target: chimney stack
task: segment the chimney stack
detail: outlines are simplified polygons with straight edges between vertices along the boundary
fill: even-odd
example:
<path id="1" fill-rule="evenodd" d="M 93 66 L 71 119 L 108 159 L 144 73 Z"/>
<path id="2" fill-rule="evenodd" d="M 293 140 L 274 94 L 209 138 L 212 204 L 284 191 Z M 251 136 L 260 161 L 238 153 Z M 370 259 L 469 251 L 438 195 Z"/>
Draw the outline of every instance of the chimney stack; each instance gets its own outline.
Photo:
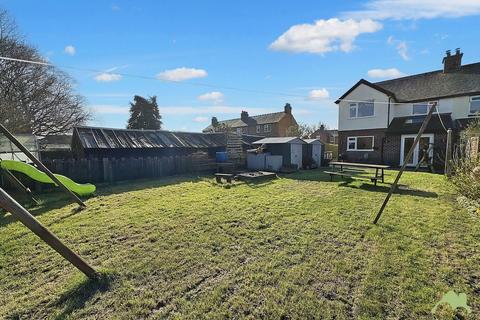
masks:
<path id="1" fill-rule="evenodd" d="M 247 111 L 242 111 L 241 114 L 241 119 L 243 120 L 248 119 L 249 115 Z"/>
<path id="2" fill-rule="evenodd" d="M 289 103 L 285 103 L 287 104 L 284 106 L 284 112 L 288 114 L 291 114 L 292 112 L 292 108 L 290 104 Z"/>
<path id="3" fill-rule="evenodd" d="M 444 57 L 442 62 L 444 66 L 443 71 L 443 73 L 447 73 L 454 72 L 460 70 L 462 64 L 462 60 L 463 54 L 460 49 L 461 48 L 457 48 L 455 51 L 455 55 L 452 55 L 450 50 L 446 50 L 446 56 Z"/>
<path id="4" fill-rule="evenodd" d="M 219 123 L 217 118 L 216 117 L 212 117 L 211 122 L 212 127 L 217 127 Z"/>

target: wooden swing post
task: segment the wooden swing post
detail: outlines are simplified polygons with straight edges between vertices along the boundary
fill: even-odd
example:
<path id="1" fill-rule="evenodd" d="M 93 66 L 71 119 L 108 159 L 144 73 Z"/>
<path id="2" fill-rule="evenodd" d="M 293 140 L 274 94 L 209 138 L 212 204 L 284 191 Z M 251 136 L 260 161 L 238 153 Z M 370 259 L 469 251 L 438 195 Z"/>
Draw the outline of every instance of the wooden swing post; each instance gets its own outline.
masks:
<path id="1" fill-rule="evenodd" d="M 85 208 L 86 206 L 84 202 L 76 195 L 65 186 L 46 166 L 39 160 L 19 141 L 0 123 L 0 132 L 2 133 L 19 149 L 36 165 L 38 169 L 42 171 L 58 186 L 68 195 L 69 195 L 71 199 L 78 203 L 81 207 Z"/>
<path id="2" fill-rule="evenodd" d="M 400 170 L 397 175 L 397 176 L 388 193 L 382 205 L 373 222 L 375 224 L 377 223 L 381 216 L 393 193 L 396 189 L 399 181 L 409 162 L 420 139 L 426 128 L 431 118 L 437 107 L 437 103 L 436 102 L 432 104 L 428 113 L 410 149 L 404 160 L 404 162 Z"/>
<path id="3" fill-rule="evenodd" d="M 19 179 L 8 170 L 3 168 L 0 168 L 0 173 L 6 178 L 10 181 L 10 183 L 20 191 L 23 192 L 29 196 L 32 201 L 33 202 L 37 205 L 39 204 L 38 200 L 33 196 L 33 194 L 30 189 L 23 184 Z"/>
<path id="4" fill-rule="evenodd" d="M 1 207 L 9 212 L 16 218 L 57 252 L 88 277 L 93 279 L 98 278 L 98 273 L 85 261 L 64 244 L 52 233 L 24 208 L 4 191 L 1 187 L 0 189 L 0 207 Z"/>

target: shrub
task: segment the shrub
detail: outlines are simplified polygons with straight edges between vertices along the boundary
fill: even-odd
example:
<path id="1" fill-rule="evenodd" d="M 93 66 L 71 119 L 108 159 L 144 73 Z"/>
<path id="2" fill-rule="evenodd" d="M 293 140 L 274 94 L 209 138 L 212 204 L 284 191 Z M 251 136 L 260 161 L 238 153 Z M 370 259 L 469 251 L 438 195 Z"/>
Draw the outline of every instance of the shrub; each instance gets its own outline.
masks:
<path id="1" fill-rule="evenodd" d="M 478 200 L 480 199 L 480 162 L 477 158 L 476 160 L 470 159 L 462 159 L 455 164 L 452 178 L 452 181 L 457 188 L 460 193 L 465 196 L 471 199 Z"/>
<path id="2" fill-rule="evenodd" d="M 472 137 L 476 137 L 480 136 L 480 119 L 473 120 L 464 132 L 461 134 L 459 150 L 453 160 L 453 174 L 451 179 L 459 192 L 463 195 L 471 199 L 476 200 L 480 200 L 480 160 L 479 156 L 471 157 L 471 153 L 465 151 L 473 147 L 471 143 L 470 144 Z"/>

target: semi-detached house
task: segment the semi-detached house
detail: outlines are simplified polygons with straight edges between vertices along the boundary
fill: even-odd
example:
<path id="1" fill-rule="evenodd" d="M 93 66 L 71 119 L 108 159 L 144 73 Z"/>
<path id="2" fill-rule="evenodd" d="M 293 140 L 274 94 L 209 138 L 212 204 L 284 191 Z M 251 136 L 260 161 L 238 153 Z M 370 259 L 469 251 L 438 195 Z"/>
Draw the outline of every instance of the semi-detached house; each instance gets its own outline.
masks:
<path id="1" fill-rule="evenodd" d="M 435 71 L 374 83 L 361 79 L 336 101 L 339 108 L 339 154 L 345 160 L 350 161 L 388 164 L 394 166 L 399 166 L 408 152 L 431 105 L 436 102 L 438 107 L 419 143 L 409 164 L 414 167 L 421 160 L 424 150 L 428 150 L 430 159 L 436 168 L 443 168 L 444 162 L 446 139 L 446 129 L 452 129 L 455 136 L 474 118 L 480 114 L 480 63 L 462 65 L 462 54 L 458 48 L 453 55 L 449 50 L 443 60 L 443 69 Z"/>

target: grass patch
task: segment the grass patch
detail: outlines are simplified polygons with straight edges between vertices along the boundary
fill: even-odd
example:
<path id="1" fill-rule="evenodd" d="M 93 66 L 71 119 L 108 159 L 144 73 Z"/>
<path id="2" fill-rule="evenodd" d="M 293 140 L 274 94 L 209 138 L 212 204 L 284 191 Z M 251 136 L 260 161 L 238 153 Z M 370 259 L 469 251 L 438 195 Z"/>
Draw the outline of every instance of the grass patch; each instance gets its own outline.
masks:
<path id="1" fill-rule="evenodd" d="M 99 188 L 98 196 L 87 200 L 88 209 L 76 213 L 72 210 L 76 207 L 47 195 L 42 207 L 31 209 L 38 219 L 95 267 L 107 271 L 101 281 L 91 282 L 7 213 L 0 217 L 0 316 L 15 319 L 56 319 L 111 318 L 132 319 L 193 318 L 301 319 L 310 318 L 343 319 L 431 319 L 430 309 L 450 290 L 466 293 L 472 312 L 467 318 L 476 319 L 480 313 L 479 224 L 471 214 L 457 206 L 451 185 L 442 176 L 423 173 L 405 173 L 402 183 L 406 186 L 393 196 L 378 225 L 371 223 L 388 190 L 389 184 L 380 184 L 376 188 L 366 181 L 330 182 L 328 176 L 317 169 L 283 176 L 279 179 L 255 184 L 237 183 L 228 188 L 216 185 L 210 177 L 178 177 L 153 181 L 140 181 Z M 453 317 L 454 311 L 440 309 L 446 319 Z M 386 182 L 393 181 L 394 172 L 387 172 Z"/>

